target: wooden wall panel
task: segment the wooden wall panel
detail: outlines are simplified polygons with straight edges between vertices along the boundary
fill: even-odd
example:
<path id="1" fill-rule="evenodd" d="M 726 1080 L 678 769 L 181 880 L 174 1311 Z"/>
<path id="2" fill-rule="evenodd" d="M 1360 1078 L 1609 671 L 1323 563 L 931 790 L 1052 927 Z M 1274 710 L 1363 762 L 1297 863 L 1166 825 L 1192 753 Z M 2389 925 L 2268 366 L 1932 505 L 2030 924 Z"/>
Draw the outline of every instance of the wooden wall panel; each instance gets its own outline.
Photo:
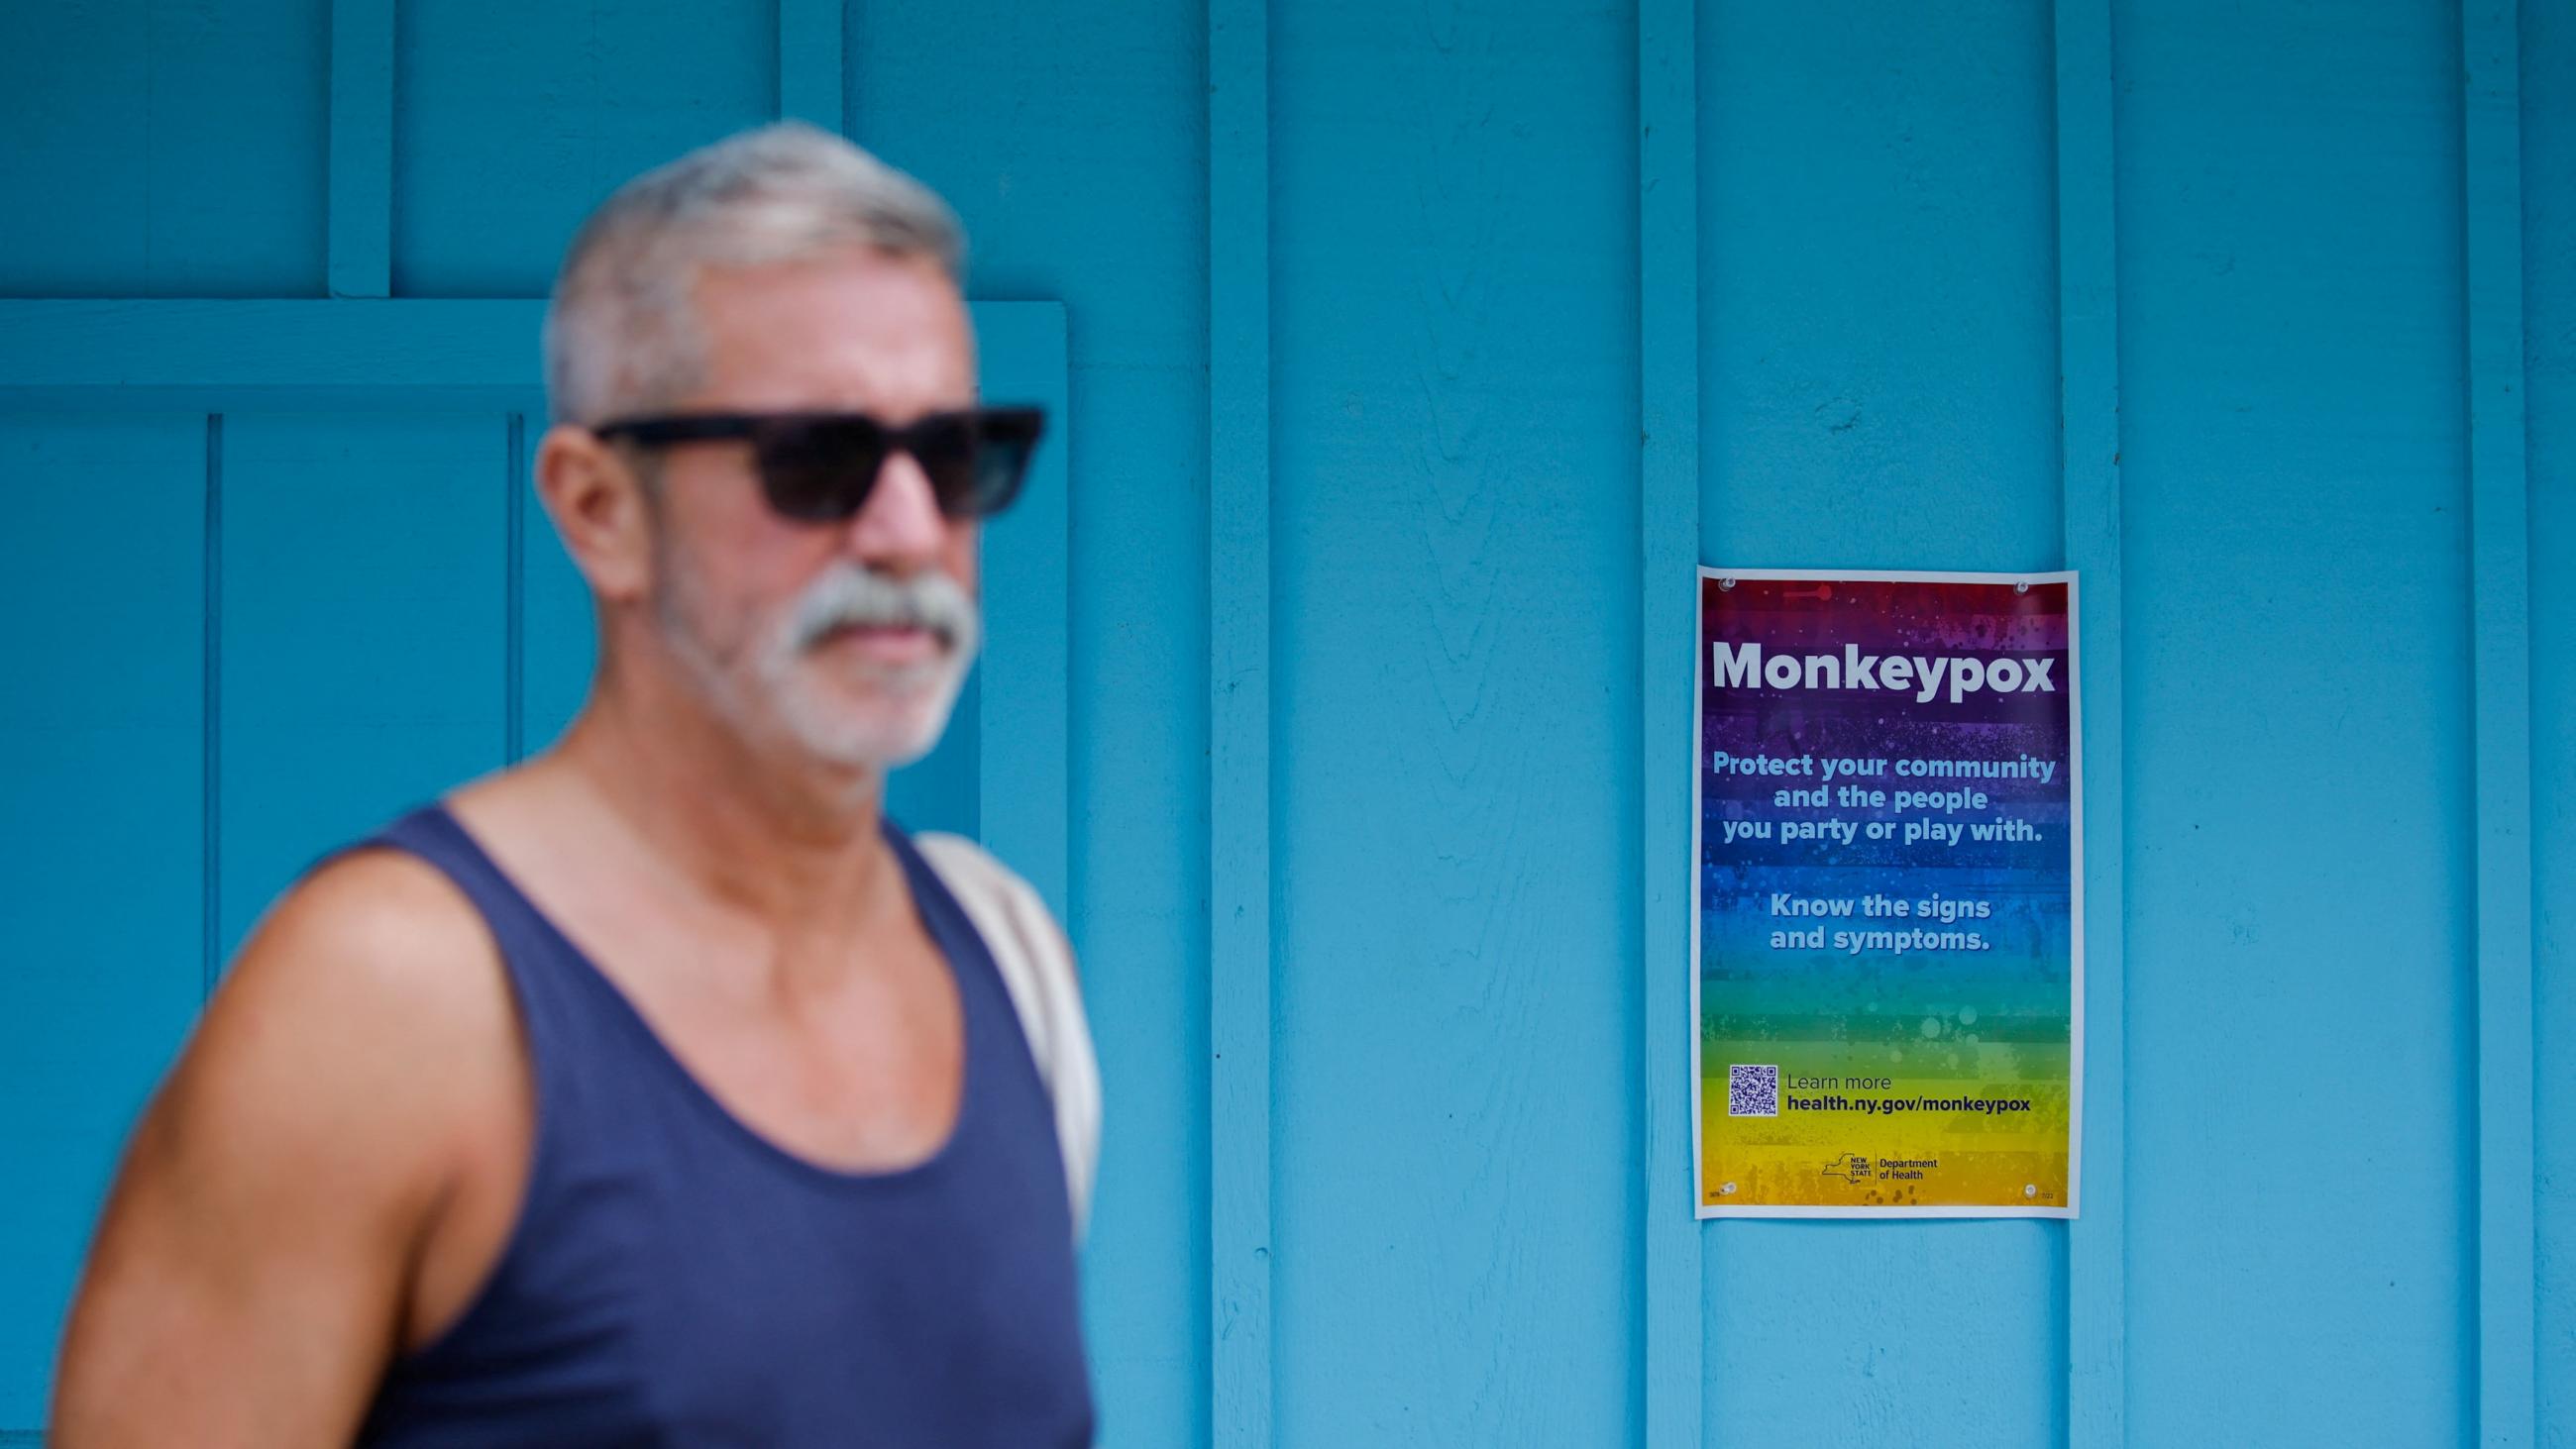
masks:
<path id="1" fill-rule="evenodd" d="M 1702 4 L 1699 142 L 1702 389 L 1699 561 L 1722 567 L 2053 569 L 2063 556 L 2051 11 L 2034 4 L 1852 7 Z M 1859 1225 L 1744 1221 L 1704 1229 L 1706 1431 L 1709 1442 L 1863 1440 L 2040 1445 L 2066 1438 L 2067 1231 L 2041 1221 Z M 1687 778 L 1648 785 L 1687 793 Z"/>
<path id="2" fill-rule="evenodd" d="M 29 3 L 0 6 L 0 105 L 6 106 L 8 143 L 0 148 L 0 296 L 318 296 L 324 281 L 323 189 L 329 34 L 327 0 L 131 0 L 127 3 Z"/>
<path id="3" fill-rule="evenodd" d="M 2057 559 L 2059 532 L 2050 9 L 2044 2 L 1797 6 L 1714 0 L 1702 5 L 1699 157 L 1703 216 L 1703 547 L 1710 561 L 1851 567 L 2043 568 Z"/>
<path id="4" fill-rule="evenodd" d="M 1276 1432 L 1281 1443 L 1549 1444 L 1631 1442 L 1638 1424 L 1641 981 L 1636 971 L 1637 351 L 1633 23 L 1628 8 L 1287 5 L 1272 16 L 1273 502 L 1273 1216 Z"/>
<path id="5" fill-rule="evenodd" d="M 414 414 L 343 409 L 327 413 L 253 412 L 225 416 L 222 431 L 219 943 L 228 959 L 270 901 L 330 849 L 354 841 L 402 811 L 504 763 L 509 735 L 506 627 L 508 514 L 502 414 Z"/>
<path id="6" fill-rule="evenodd" d="M 2459 16 L 2443 6 L 2385 3 L 2332 10 L 2129 4 L 2116 10 L 2123 438 L 2129 597 L 2129 1056 L 2129 1436 L 2142 1445 L 2207 1439 L 2388 1445 L 2461 1442 L 2476 1424 L 2475 895 L 2467 382 Z"/>
<path id="7" fill-rule="evenodd" d="M 42 1424 L 60 1320 L 127 1127 L 201 1003 L 209 942 L 202 773 L 207 742 L 205 637 L 207 425 L 203 416 L 35 413 L 0 405 L 0 620 L 8 675 L 0 690 L 0 816 L 7 881 L 0 898 L 0 1236 L 0 1431 Z"/>
<path id="8" fill-rule="evenodd" d="M 392 280 L 396 295 L 421 297 L 543 296 L 579 221 L 620 182 L 689 148 L 777 115 L 779 52 L 775 10 L 734 0 L 633 0 L 619 5 L 530 5 L 509 0 L 412 0 L 395 6 Z"/>
<path id="9" fill-rule="evenodd" d="M 2514 0 L 2470 0 L 2461 7 L 2464 393 L 2470 526 L 2473 822 L 2473 892 L 2475 1172 L 2475 1423 L 2478 1440 L 2487 1445 L 2535 1443 L 2535 1124 L 2530 581 L 2531 516 L 2527 454 L 2519 31 Z"/>
<path id="10" fill-rule="evenodd" d="M 2536 1444 L 2576 1443 L 2576 7 L 2528 0 L 2520 8 L 2520 101 L 2529 513 L 2531 826 L 2532 832 L 2535 1113 L 2534 1363 Z"/>

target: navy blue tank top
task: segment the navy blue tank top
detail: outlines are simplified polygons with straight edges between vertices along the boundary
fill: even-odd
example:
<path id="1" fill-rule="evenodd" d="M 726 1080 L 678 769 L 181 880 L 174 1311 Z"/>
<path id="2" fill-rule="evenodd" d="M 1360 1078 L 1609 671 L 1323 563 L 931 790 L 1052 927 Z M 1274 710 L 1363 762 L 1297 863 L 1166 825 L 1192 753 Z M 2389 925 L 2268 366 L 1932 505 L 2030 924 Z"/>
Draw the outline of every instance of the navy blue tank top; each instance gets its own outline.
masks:
<path id="1" fill-rule="evenodd" d="M 434 807 L 403 819 L 370 843 L 414 853 L 449 876 L 482 912 L 500 948 L 524 1026 L 536 1095 L 535 1148 L 519 1219 L 487 1284 L 452 1328 L 391 1366 L 357 1442 L 367 1446 L 703 1446 L 1054 1449 L 1091 1443 L 1093 1414 L 1078 1320 L 1070 1212 L 1051 1104 L 996 966 L 964 912 L 898 829 L 886 828 L 925 926 L 949 962 L 963 1006 L 963 1096 L 951 1140 L 919 1167 L 877 1175 L 834 1171 L 791 1154 L 738 1120 L 681 1066 L 623 994 L 517 889 L 447 812 Z"/>

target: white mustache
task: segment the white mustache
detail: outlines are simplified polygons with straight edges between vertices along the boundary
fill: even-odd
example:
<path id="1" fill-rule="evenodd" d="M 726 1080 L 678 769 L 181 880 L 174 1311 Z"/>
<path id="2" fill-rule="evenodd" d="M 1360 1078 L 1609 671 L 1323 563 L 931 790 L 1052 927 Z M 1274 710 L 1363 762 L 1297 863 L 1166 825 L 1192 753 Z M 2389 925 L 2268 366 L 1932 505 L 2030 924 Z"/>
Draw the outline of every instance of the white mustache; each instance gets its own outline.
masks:
<path id="1" fill-rule="evenodd" d="M 867 627 L 918 627 L 932 632 L 953 655 L 972 655 L 979 639 L 979 615 L 975 603 L 952 577 L 934 570 L 903 579 L 844 560 L 811 583 L 796 602 L 788 638 L 793 652 L 804 653 L 840 629 Z"/>

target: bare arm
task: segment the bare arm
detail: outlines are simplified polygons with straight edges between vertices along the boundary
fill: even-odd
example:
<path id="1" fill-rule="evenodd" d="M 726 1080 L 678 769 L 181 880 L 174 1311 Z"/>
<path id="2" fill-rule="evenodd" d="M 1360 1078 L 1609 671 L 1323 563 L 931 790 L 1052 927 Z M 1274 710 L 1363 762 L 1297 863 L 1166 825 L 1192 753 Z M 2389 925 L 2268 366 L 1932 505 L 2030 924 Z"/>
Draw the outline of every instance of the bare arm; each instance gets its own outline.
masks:
<path id="1" fill-rule="evenodd" d="M 135 1134 L 103 1218 L 65 1336 L 51 1441 L 65 1449 L 178 1444 L 291 1448 L 349 1443 L 399 1337 L 414 1264 L 453 1178 L 463 1121 L 458 1067 L 485 1065 L 511 1029 L 488 938 L 469 906 L 426 866 L 404 857 L 368 854 L 334 864 L 287 898 L 242 954 Z"/>

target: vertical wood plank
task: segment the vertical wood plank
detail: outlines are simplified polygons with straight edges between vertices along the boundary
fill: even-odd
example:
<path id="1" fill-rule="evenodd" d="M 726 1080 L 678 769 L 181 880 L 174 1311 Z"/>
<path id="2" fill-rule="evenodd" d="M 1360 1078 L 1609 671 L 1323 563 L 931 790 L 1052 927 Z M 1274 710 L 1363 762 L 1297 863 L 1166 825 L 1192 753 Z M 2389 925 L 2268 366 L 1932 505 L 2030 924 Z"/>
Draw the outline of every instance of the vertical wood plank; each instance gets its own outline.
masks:
<path id="1" fill-rule="evenodd" d="M 1033 886 L 1062 922 L 1072 920 L 1069 893 L 1070 789 L 1070 421 L 1066 314 L 1061 304 L 1028 303 L 977 311 L 982 392 L 996 402 L 1034 402 L 1046 408 L 1049 424 L 1022 497 L 985 535 L 982 576 L 987 633 L 975 723 L 980 839 Z"/>
<path id="2" fill-rule="evenodd" d="M 1272 1437 L 1271 1107 L 1272 1103 L 1271 776 L 1271 490 L 1269 46 L 1267 0 L 1211 0 L 1208 14 L 1210 566 L 1210 1184 L 1212 1429 L 1215 1442 L 1233 1449 L 1267 1449 Z"/>
<path id="3" fill-rule="evenodd" d="M 1270 687 L 1272 1438 L 1282 1444 L 1635 1445 L 1641 1437 L 1643 1130 L 1639 617 L 1636 33 L 1633 7 L 1422 3 L 1271 8 Z"/>
<path id="4" fill-rule="evenodd" d="M 2125 1162 L 2127 1434 L 2131 1443 L 2448 1444 L 2474 1441 L 2477 1311 L 2474 657 L 2463 304 L 2461 16 L 2457 7 L 2396 3 L 2251 8 L 2196 2 L 2114 7 L 2120 383 L 2126 650 L 2124 729 L 2127 938 L 2141 969 L 2126 983 Z M 2308 1152 L 2368 1124 L 2369 1152 Z M 2392 1163 L 2420 1173 L 2421 1190 L 2383 1191 Z"/>
<path id="5" fill-rule="evenodd" d="M 170 411 L 56 410 L 0 395 L 0 619 L 6 619 L 8 674 L 0 720 L 0 881 L 0 1248 L 0 1430 L 32 1432 L 43 1424 L 60 1327 L 121 1143 L 200 1005 L 201 715 L 202 416 Z"/>
<path id="6" fill-rule="evenodd" d="M 842 0 L 778 0 L 779 115 L 783 119 L 800 120 L 833 132 L 843 132 L 846 122 L 844 14 Z"/>
<path id="7" fill-rule="evenodd" d="M 2525 429 L 2519 17 L 2517 0 L 2469 0 L 2462 11 L 2469 457 L 2472 533 L 2476 890 L 2478 1185 L 2478 1415 L 2480 1443 L 2491 1449 L 2525 1449 L 2537 1436 L 2537 1349 L 2535 1298 L 2535 1100 L 2530 694 L 2529 503 Z"/>
<path id="8" fill-rule="evenodd" d="M 505 652 L 506 530 L 490 508 L 495 475 L 490 414 L 420 413 L 340 407 L 326 412 L 237 412 L 225 418 L 222 568 L 220 947 L 229 957 L 276 896 L 325 855 L 456 785 L 504 763 L 506 685 L 493 662 Z"/>
<path id="9" fill-rule="evenodd" d="M 2066 557 L 2050 6 L 1808 8 L 1756 2 L 1700 8 L 1703 551 L 1712 563 L 2049 570 Z M 1855 1225 L 1730 1222 L 1703 1230 L 1707 1439 L 1710 1443 L 1872 1441 L 1992 1445 L 2058 1443 L 2066 1435 L 2066 1227 L 2029 1220 Z M 1858 1328 L 1822 1342 L 1809 1331 L 1816 1302 L 1851 1304 Z M 1988 1378 L 1985 1366 L 2004 1361 L 2021 1370 Z"/>
<path id="10" fill-rule="evenodd" d="M 398 8 L 395 245 L 397 291 L 407 296 L 461 298 L 544 297 L 569 240 L 597 203 L 631 177 L 734 130 L 771 122 L 781 114 L 782 12 L 803 13 L 805 6 L 720 0 L 653 0 L 649 3 L 529 3 L 525 0 L 402 0 Z M 820 69 L 836 63 L 836 50 L 800 45 L 795 53 Z"/>
<path id="11" fill-rule="evenodd" d="M 329 130 L 328 285 L 332 297 L 385 298 L 391 294 L 391 259 L 395 29 L 393 0 L 332 0 Z"/>
<path id="12" fill-rule="evenodd" d="M 1690 853 L 1691 688 L 1700 530 L 1697 0 L 1638 0 L 1638 59 L 1641 470 L 1640 474 L 1643 966 L 1645 1219 L 1644 1441 L 1648 1449 L 1699 1449 L 1704 1431 L 1701 1229 L 1693 1206 L 1697 1084 L 1694 1080 L 1690 912 L 1696 908 Z"/>
<path id="13" fill-rule="evenodd" d="M 322 296 L 328 283 L 329 30 L 327 0 L 133 0 L 123 4 L 19 3 L 0 5 L 0 98 L 6 98 L 8 144 L 0 159 L 11 204 L 0 232 L 0 293 L 24 296 Z"/>
<path id="14" fill-rule="evenodd" d="M 2576 460 L 2576 185 L 2576 36 L 2576 6 L 2531 5 L 2519 26 L 2523 189 L 2524 475 L 2529 502 L 2532 891 L 2534 1038 L 2535 1443 L 2576 1444 L 2576 729 L 2576 611 Z"/>
<path id="15" fill-rule="evenodd" d="M 2069 1442 L 2079 1449 L 2114 1449 L 2125 1442 L 2124 927 L 2123 604 L 2112 62 L 2109 0 L 2056 0 L 2054 22 L 2064 543 L 2067 566 L 2079 572 L 2083 786 L 2080 977 L 2082 1108 L 2076 1153 L 2079 1215 L 2069 1226 L 2067 1345 Z"/>

